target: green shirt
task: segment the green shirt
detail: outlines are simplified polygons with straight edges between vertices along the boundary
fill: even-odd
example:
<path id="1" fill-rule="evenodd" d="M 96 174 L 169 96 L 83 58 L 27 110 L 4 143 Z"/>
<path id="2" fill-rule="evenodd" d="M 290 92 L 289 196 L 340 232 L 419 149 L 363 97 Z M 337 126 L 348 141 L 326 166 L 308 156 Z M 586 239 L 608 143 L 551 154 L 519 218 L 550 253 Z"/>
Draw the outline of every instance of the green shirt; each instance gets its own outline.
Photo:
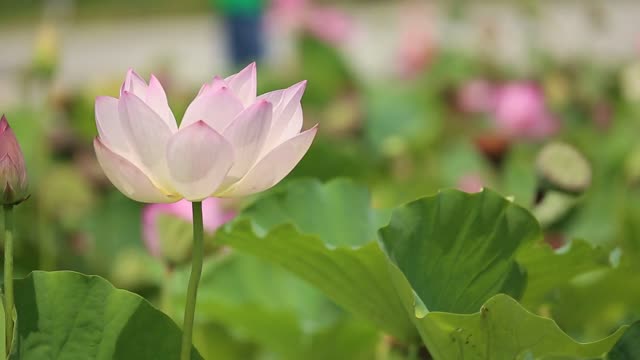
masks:
<path id="1" fill-rule="evenodd" d="M 210 0 L 213 6 L 217 8 L 224 14 L 256 14 L 262 12 L 266 4 L 266 0 Z"/>

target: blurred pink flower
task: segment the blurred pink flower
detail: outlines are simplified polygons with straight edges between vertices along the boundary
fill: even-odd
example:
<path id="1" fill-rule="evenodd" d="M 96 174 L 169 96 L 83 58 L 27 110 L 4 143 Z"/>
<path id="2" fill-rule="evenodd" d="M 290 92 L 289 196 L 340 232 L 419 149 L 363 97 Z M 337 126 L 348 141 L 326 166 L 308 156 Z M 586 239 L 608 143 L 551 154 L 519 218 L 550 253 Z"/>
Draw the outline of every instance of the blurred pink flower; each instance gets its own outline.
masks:
<path id="1" fill-rule="evenodd" d="M 521 138 L 536 139 L 547 137 L 556 132 L 558 128 L 558 123 L 556 118 L 551 114 L 546 105 L 544 95 L 541 89 L 534 84 L 526 82 L 513 82 L 502 86 L 496 91 L 495 100 L 494 116 L 496 126 L 508 136 Z"/>
<path id="2" fill-rule="evenodd" d="M 335 7 L 319 6 L 313 5 L 311 1 L 305 0 L 273 0 L 270 15 L 271 20 L 278 26 L 282 27 L 287 31 L 308 31 L 314 36 L 321 40 L 334 45 L 338 45 L 344 42 L 351 32 L 352 28 L 352 20 L 344 13 Z"/>
<path id="3" fill-rule="evenodd" d="M 458 181 L 457 188 L 462 191 L 469 193 L 474 193 L 482 191 L 484 184 L 482 177 L 479 175 L 474 173 L 470 173 L 462 176 Z"/>
<path id="4" fill-rule="evenodd" d="M 401 25 L 398 54 L 398 62 L 400 75 L 407 78 L 415 76 L 424 70 L 430 63 L 433 59 L 437 51 L 437 44 L 434 38 L 429 13 L 419 6 L 407 6 L 404 17 L 401 21 Z"/>
<path id="5" fill-rule="evenodd" d="M 494 107 L 496 98 L 496 91 L 494 86 L 487 80 L 479 78 L 477 79 L 473 79 L 463 84 L 458 90 L 456 94 L 456 103 L 459 110 L 466 113 L 483 113 L 491 111 Z"/>
<path id="6" fill-rule="evenodd" d="M 307 15 L 306 26 L 307 30 L 319 39 L 331 44 L 338 45 L 342 43 L 347 38 L 351 31 L 352 27 L 351 20 L 342 12 L 336 8 L 324 7 L 316 7 L 310 9 Z"/>
<path id="7" fill-rule="evenodd" d="M 143 237 L 145 244 L 149 251 L 153 256 L 161 256 L 160 241 L 157 222 L 159 215 L 170 215 L 189 222 L 193 222 L 192 211 L 192 203 L 184 199 L 174 203 L 169 203 L 151 204 L 144 207 L 142 214 Z M 220 198 L 208 198 L 202 201 L 203 223 L 206 232 L 213 233 L 216 229 L 234 218 L 236 214 L 234 211 L 230 211 L 223 209 Z"/>

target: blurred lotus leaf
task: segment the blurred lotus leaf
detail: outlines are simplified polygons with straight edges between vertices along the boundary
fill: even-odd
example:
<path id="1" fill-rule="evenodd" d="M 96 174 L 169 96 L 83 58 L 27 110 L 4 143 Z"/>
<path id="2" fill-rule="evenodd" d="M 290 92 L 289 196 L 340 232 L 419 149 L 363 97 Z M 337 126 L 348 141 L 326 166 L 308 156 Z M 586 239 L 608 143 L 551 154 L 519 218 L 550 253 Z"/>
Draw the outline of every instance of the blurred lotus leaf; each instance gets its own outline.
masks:
<path id="1" fill-rule="evenodd" d="M 301 57 L 301 72 L 300 77 L 305 79 L 314 86 L 310 86 L 306 89 L 305 98 L 305 102 L 317 106 L 325 106 L 337 96 L 340 96 L 352 88 L 355 84 L 354 76 L 348 66 L 343 57 L 336 48 L 308 34 L 304 33 L 300 38 L 298 44 Z"/>
<path id="2" fill-rule="evenodd" d="M 365 131 L 366 137 L 377 153 L 388 156 L 393 156 L 408 149 L 416 147 L 423 147 L 439 137 L 442 125 L 442 116 L 440 107 L 429 97 L 421 98 L 413 89 L 383 86 L 371 90 L 365 97 Z"/>
<path id="3" fill-rule="evenodd" d="M 110 276 L 110 278 L 116 287 L 125 289 L 138 290 L 160 285 L 164 280 L 164 276 L 163 272 L 167 270 L 157 261 L 145 252 L 139 249 L 126 249 L 119 253 L 115 259 Z"/>
<path id="4" fill-rule="evenodd" d="M 86 178 L 83 177 L 79 170 L 71 165 L 56 164 L 52 165 L 45 180 L 40 182 L 38 192 L 38 198 L 46 216 L 57 220 L 64 229 L 69 230 L 75 230 L 79 228 L 81 224 L 95 204 L 95 197 L 91 185 Z"/>

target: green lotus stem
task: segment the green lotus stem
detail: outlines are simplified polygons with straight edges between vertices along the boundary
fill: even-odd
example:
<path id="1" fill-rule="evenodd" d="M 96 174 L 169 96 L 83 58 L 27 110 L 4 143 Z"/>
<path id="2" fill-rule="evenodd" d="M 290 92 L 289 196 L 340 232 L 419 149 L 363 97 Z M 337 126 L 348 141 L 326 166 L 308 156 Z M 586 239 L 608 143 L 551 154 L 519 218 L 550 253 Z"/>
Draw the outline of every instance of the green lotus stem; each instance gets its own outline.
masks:
<path id="1" fill-rule="evenodd" d="M 12 344 L 13 326 L 14 293 L 13 292 L 13 205 L 4 205 L 4 223 L 5 227 L 4 250 L 5 259 L 4 266 L 4 283 L 5 327 L 6 353 L 9 353 Z"/>
<path id="2" fill-rule="evenodd" d="M 181 352 L 181 360 L 189 360 L 191 356 L 192 340 L 193 327 L 196 304 L 197 292 L 202 270 L 203 260 L 203 227 L 202 206 L 201 202 L 192 202 L 193 222 L 193 246 L 192 267 L 189 282 L 184 316 L 182 345 Z"/>

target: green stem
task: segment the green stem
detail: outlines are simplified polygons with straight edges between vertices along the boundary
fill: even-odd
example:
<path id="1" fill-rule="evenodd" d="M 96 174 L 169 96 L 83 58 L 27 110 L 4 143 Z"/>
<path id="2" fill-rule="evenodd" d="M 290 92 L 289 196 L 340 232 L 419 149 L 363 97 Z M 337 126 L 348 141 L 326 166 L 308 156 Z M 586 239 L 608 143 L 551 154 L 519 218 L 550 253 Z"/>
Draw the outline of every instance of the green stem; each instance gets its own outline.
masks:
<path id="1" fill-rule="evenodd" d="M 14 305 L 13 282 L 13 205 L 4 205 L 4 214 L 5 236 L 4 242 L 5 247 L 4 252 L 5 257 L 4 268 L 4 281 L 5 329 L 6 350 L 8 355 L 11 347 L 13 332 L 13 311 Z"/>
<path id="2" fill-rule="evenodd" d="M 191 357 L 192 339 L 193 327 L 196 303 L 197 292 L 202 270 L 203 260 L 203 231 L 202 208 L 201 202 L 192 202 L 193 222 L 193 246 L 192 267 L 189 282 L 184 316 L 183 331 L 181 354 L 181 360 L 189 360 Z"/>

